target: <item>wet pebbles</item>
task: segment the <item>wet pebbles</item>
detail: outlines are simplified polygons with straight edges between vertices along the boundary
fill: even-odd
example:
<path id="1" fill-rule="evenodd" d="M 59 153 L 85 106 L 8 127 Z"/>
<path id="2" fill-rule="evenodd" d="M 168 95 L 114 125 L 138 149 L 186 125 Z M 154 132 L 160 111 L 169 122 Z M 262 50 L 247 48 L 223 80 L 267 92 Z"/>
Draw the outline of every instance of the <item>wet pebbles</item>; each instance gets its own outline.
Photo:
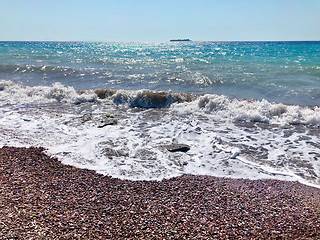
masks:
<path id="1" fill-rule="evenodd" d="M 127 181 L 100 175 L 93 171 L 80 169 L 65 165 L 43 153 L 41 148 L 24 148 L 2 147 L 0 151 L 0 239 L 320 239 L 320 190 L 294 182 L 285 182 L 273 180 L 236 180 L 204 176 L 184 176 L 162 181 Z"/>

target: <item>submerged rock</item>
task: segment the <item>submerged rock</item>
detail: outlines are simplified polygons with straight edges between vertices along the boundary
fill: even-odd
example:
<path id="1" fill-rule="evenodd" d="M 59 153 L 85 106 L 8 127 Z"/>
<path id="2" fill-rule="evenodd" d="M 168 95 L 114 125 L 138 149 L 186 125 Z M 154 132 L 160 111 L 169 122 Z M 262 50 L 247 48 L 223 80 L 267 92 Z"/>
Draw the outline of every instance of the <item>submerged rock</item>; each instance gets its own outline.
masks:
<path id="1" fill-rule="evenodd" d="M 81 119 L 82 124 L 90 121 L 94 123 L 97 127 L 98 128 L 102 128 L 109 125 L 116 125 L 118 122 L 117 117 L 116 119 L 113 115 L 107 114 L 97 114 L 87 113 L 82 116 Z"/>
<path id="2" fill-rule="evenodd" d="M 103 119 L 99 122 L 101 123 L 97 125 L 98 128 L 102 128 L 109 125 L 116 125 L 118 123 L 117 119 L 113 118 L 106 118 L 108 119 Z"/>
<path id="3" fill-rule="evenodd" d="M 104 155 L 110 158 L 115 157 L 128 157 L 129 155 L 129 153 L 127 151 L 123 150 L 118 150 L 106 147 L 103 151 Z"/>
<path id="4" fill-rule="evenodd" d="M 190 150 L 190 146 L 185 144 L 172 144 L 164 146 L 168 151 L 173 152 L 186 152 Z"/>

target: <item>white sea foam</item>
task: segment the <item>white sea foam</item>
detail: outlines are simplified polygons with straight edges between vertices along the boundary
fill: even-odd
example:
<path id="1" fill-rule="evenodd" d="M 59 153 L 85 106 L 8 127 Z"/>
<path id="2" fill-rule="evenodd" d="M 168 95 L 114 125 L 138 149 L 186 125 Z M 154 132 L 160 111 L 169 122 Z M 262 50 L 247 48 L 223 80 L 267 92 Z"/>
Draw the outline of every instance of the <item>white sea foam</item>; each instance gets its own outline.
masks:
<path id="1" fill-rule="evenodd" d="M 270 103 L 266 101 L 254 101 L 230 99 L 224 96 L 212 95 L 201 96 L 193 100 L 185 94 L 171 93 L 156 93 L 144 90 L 138 91 L 110 91 L 102 100 L 95 91 L 77 91 L 72 88 L 56 84 L 51 87 L 29 87 L 17 85 L 10 82 L 1 82 L 0 87 L 1 106 L 0 111 L 0 144 L 18 146 L 43 146 L 48 149 L 48 153 L 58 157 L 62 162 L 79 167 L 93 169 L 101 173 L 125 179 L 161 179 L 186 174 L 202 174 L 254 179 L 269 178 L 288 180 L 296 180 L 308 184 L 320 185 L 320 160 L 319 107 L 311 108 Z M 169 152 L 164 146 L 173 143 L 189 144 L 190 149 L 187 153 L 179 152 Z M 100 127 L 99 122 L 103 118 L 117 119 L 117 124 Z M 141 108 L 131 107 L 138 103 Z M 166 107 L 158 109 L 160 103 Z M 119 97 L 123 100 L 118 102 Z"/>
<path id="2" fill-rule="evenodd" d="M 315 126 L 320 126 L 320 106 L 312 107 L 307 107 L 291 105 L 287 105 L 275 103 L 271 103 L 265 100 L 257 101 L 259 100 L 245 100 L 231 99 L 222 95 L 205 95 L 198 98 L 197 100 L 190 103 L 177 104 L 173 107 L 180 112 L 195 112 L 200 111 L 207 114 L 212 115 L 213 118 L 218 121 L 233 121 L 256 122 L 264 122 L 270 124 L 278 124 L 282 125 L 291 124 L 303 124 Z"/>
<path id="3" fill-rule="evenodd" d="M 66 87 L 59 83 L 56 83 L 51 86 L 36 86 L 32 87 L 28 86 L 23 86 L 15 84 L 10 81 L 0 81 L 1 101 L 4 103 L 9 103 L 13 104 L 18 103 L 34 103 L 65 102 L 78 104 L 84 102 L 89 102 L 96 101 L 97 97 L 95 93 L 88 91 L 86 91 L 80 94 L 72 87 Z"/>
<path id="4" fill-rule="evenodd" d="M 111 101 L 118 105 L 121 104 L 131 107 L 150 108 L 166 108 L 170 107 L 182 113 L 192 113 L 201 112 L 207 114 L 211 114 L 215 120 L 220 121 L 264 122 L 270 124 L 278 124 L 282 125 L 291 124 L 302 124 L 316 126 L 320 126 L 320 106 L 311 107 L 292 105 L 286 105 L 279 103 L 271 103 L 265 100 L 257 101 L 259 100 L 231 99 L 222 95 L 211 94 L 200 96 L 190 94 L 173 92 L 172 91 L 164 92 L 155 92 L 147 90 L 130 91 L 126 90 L 105 90 L 109 95 L 105 98 Z M 89 102 L 102 101 L 94 91 L 77 91 L 72 87 L 66 87 L 59 83 L 56 83 L 50 87 L 44 86 L 39 86 L 33 87 L 17 85 L 9 81 L 0 82 L 1 99 L 3 103 L 33 103 L 56 102 L 78 103 Z"/>

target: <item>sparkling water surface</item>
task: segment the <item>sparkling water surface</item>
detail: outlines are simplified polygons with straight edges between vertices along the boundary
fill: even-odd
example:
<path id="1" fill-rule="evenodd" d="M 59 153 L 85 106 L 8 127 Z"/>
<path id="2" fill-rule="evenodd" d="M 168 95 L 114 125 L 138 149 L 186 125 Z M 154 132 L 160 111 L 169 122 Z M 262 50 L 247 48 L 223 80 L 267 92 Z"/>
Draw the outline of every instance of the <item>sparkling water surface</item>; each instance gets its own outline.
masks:
<path id="1" fill-rule="evenodd" d="M 265 99 L 269 101 L 303 105 L 318 105 L 320 101 L 320 42 L 198 42 L 126 43 L 112 42 L 108 43 L 72 42 L 0 42 L 0 79 L 13 81 L 20 84 L 33 86 L 44 85 L 49 86 L 56 82 L 79 89 L 89 89 L 106 88 L 132 90 L 147 89 L 160 91 L 175 90 L 173 91 L 206 94 L 222 94 L 234 98 L 242 98 Z"/>

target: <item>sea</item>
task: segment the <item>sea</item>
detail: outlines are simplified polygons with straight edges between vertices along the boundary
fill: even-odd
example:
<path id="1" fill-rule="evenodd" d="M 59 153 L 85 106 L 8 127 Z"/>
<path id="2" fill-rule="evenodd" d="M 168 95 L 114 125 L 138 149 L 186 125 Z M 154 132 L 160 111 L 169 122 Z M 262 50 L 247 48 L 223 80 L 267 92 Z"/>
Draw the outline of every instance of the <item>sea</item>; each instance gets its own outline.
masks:
<path id="1" fill-rule="evenodd" d="M 274 179 L 296 181 L 320 188 L 320 42 L 315 41 L 283 42 L 169 42 L 0 42 L 0 146 L 28 147 L 33 146 L 44 147 L 49 155 L 55 157 L 65 164 L 96 171 L 102 174 L 122 179 L 139 180 L 159 180 L 187 174 L 253 179 Z"/>

